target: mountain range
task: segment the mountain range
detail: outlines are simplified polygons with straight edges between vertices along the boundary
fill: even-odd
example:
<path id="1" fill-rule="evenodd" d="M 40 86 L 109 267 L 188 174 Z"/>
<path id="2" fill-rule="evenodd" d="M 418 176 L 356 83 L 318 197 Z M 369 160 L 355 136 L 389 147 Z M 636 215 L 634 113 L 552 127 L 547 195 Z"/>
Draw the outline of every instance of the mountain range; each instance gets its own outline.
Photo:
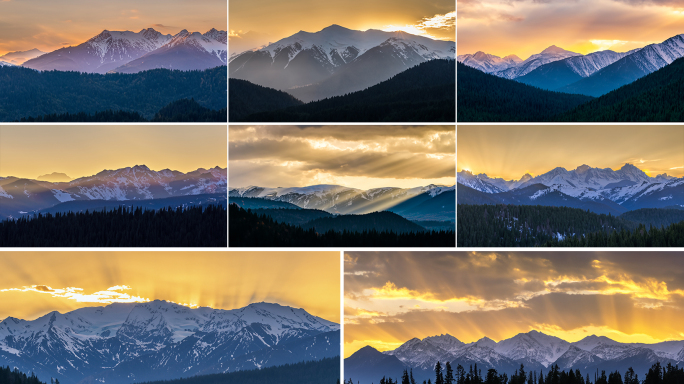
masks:
<path id="1" fill-rule="evenodd" d="M 34 48 L 30 50 L 26 51 L 21 51 L 9 52 L 5 54 L 0 56 L 0 66 L 9 64 L 14 65 L 20 65 L 29 60 L 45 54 L 46 53 Z"/>
<path id="2" fill-rule="evenodd" d="M 277 202 L 288 203 L 300 208 L 320 210 L 336 215 L 365 214 L 377 211 L 392 211 L 410 220 L 433 220 L 454 221 L 455 215 L 455 187 L 431 185 L 413 188 L 401 188 L 389 187 L 364 190 L 336 185 L 314 185 L 305 187 L 281 188 L 267 188 L 255 186 L 229 189 L 229 199 L 234 198 L 257 198 Z"/>
<path id="3" fill-rule="evenodd" d="M 362 90 L 383 81 L 420 63 L 434 59 L 453 59 L 455 55 L 455 43 L 451 41 L 440 41 L 401 32 L 386 32 L 378 30 L 356 31 L 336 25 L 332 25 L 314 33 L 302 31 L 261 48 L 232 55 L 229 59 L 229 77 L 249 81 L 255 84 L 287 92 L 303 102 L 308 102 Z"/>
<path id="4" fill-rule="evenodd" d="M 616 215 L 629 211 L 644 208 L 684 208 L 684 178 L 677 178 L 663 174 L 652 177 L 630 163 L 625 165 L 618 170 L 595 168 L 586 165 L 582 165 L 570 171 L 560 167 L 534 177 L 528 174 L 523 175 L 519 180 L 506 180 L 499 178 L 492 178 L 484 174 L 474 174 L 466 170 L 458 172 L 457 183 L 468 188 L 459 191 L 459 204 L 498 204 L 563 206 L 586 209 L 596 213 L 609 213 Z"/>
<path id="5" fill-rule="evenodd" d="M 642 48 L 620 53 L 608 50 L 583 55 L 552 46 L 537 54 L 531 56 L 524 61 L 514 56 L 502 58 L 481 51 L 474 54 L 458 55 L 457 60 L 471 67 L 503 78 L 510 79 L 547 90 L 598 97 L 656 71 L 668 65 L 684 55 L 684 35 L 676 35 L 660 43 L 648 45 Z"/>
<path id="6" fill-rule="evenodd" d="M 104 170 L 92 176 L 78 178 L 70 181 L 56 182 L 36 180 L 14 177 L 0 177 L 0 220 L 8 218 L 16 218 L 48 209 L 52 212 L 74 210 L 74 202 L 112 202 L 149 201 L 173 197 L 218 194 L 226 195 L 227 187 L 227 169 L 217 167 L 209 169 L 200 168 L 194 171 L 186 173 L 166 169 L 159 171 L 150 170 L 145 164 L 113 170 Z"/>
<path id="7" fill-rule="evenodd" d="M 30 321 L 9 317 L 0 323 L 0 365 L 16 367 L 23 372 L 34 372 L 43 382 L 55 378 L 66 384 L 101 382 L 118 384 L 156 380 L 166 380 L 205 374 L 241 371 L 339 356 L 340 348 L 340 325 L 314 316 L 301 309 L 267 303 L 254 303 L 242 308 L 230 310 L 215 309 L 207 307 L 191 308 L 169 302 L 156 300 L 143 303 L 116 303 L 101 307 L 85 307 L 64 314 L 52 312 Z"/>
<path id="8" fill-rule="evenodd" d="M 42 71 L 50 70 L 67 71 L 75 71 L 87 73 L 134 73 L 146 70 L 160 68 L 184 70 L 202 70 L 227 65 L 227 32 L 212 29 L 204 33 L 183 30 L 175 35 L 165 35 L 151 28 L 147 28 L 138 32 L 105 30 L 81 44 L 58 49 L 52 52 L 37 55 L 17 65 Z"/>
<path id="9" fill-rule="evenodd" d="M 493 368 L 502 373 L 510 375 L 523 364 L 527 372 L 534 371 L 546 373 L 552 365 L 557 365 L 562 370 L 578 369 L 584 374 L 598 370 L 610 372 L 617 370 L 623 373 L 631 366 L 642 379 L 653 364 L 658 361 L 663 365 L 669 363 L 681 365 L 684 361 L 684 341 L 668 341 L 654 344 L 632 343 L 620 343 L 604 336 L 593 335 L 572 343 L 537 331 L 529 331 L 498 342 L 486 337 L 475 342 L 464 343 L 449 334 L 429 337 L 423 339 L 413 338 L 394 350 L 380 352 L 368 345 L 345 359 L 345 377 L 351 377 L 355 382 L 368 383 L 377 382 L 383 377 L 400 378 L 404 369 L 412 369 L 415 379 L 425 380 L 434 377 L 434 367 L 438 360 L 443 364 L 449 362 L 454 370 L 459 364 L 468 371 L 470 365 L 477 364 L 477 368 L 483 372 Z"/>

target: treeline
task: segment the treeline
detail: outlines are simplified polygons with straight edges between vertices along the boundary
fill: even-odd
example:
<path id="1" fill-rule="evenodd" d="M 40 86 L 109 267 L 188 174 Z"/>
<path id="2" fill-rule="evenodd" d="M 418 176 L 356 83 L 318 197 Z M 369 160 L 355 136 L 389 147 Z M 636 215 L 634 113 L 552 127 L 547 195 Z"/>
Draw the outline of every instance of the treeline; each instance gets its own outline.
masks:
<path id="1" fill-rule="evenodd" d="M 16 369 L 12 370 L 9 366 L 3 367 L 0 366 L 0 384 L 45 384 L 38 379 L 33 372 L 30 377 Z M 56 384 L 59 384 L 58 380 Z"/>
<path id="2" fill-rule="evenodd" d="M 202 71 L 185 71 L 162 69 L 157 69 L 131 74 L 94 74 L 58 71 L 38 71 L 21 67 L 0 67 L 0 111 L 0 121 L 16 121 L 29 116 L 40 116 L 82 112 L 87 115 L 109 110 L 113 111 L 136 112 L 146 119 L 151 119 L 165 106 L 174 101 L 182 99 L 193 99 L 203 107 L 216 111 L 226 108 L 227 102 L 227 68 L 223 66 Z"/>
<path id="3" fill-rule="evenodd" d="M 148 382 L 142 384 L 262 384 L 267 383 L 290 384 L 339 384 L 340 376 L 340 360 L 338 356 L 331 358 L 326 358 L 316 361 L 298 363 L 260 369 L 217 374 L 202 375 L 186 378 L 172 380 Z"/>
<path id="4" fill-rule="evenodd" d="M 559 369 L 558 365 L 552 365 L 546 375 L 542 372 L 526 372 L 522 364 L 510 377 L 505 373 L 499 374 L 496 369 L 489 369 L 483 378 L 481 370 L 471 365 L 468 372 L 459 364 L 454 372 L 448 361 L 443 370 L 441 363 L 437 362 L 435 366 L 435 379 L 434 384 L 680 384 L 684 383 L 684 369 L 669 363 L 664 368 L 658 361 L 652 365 L 643 381 L 639 380 L 638 376 L 631 367 L 627 369 L 623 377 L 619 371 L 609 372 L 607 375 L 605 370 L 594 373 L 593 381 L 588 373 L 584 376 L 579 369 L 566 371 Z M 417 384 L 411 372 L 404 370 L 401 381 L 383 377 L 378 384 Z M 355 384 L 351 378 L 344 384 Z M 430 378 L 422 384 L 433 384 Z"/>
<path id="5" fill-rule="evenodd" d="M 145 119 L 140 113 L 136 112 L 117 111 L 109 110 L 90 114 L 83 112 L 75 113 L 51 114 L 35 117 L 22 118 L 16 122 L 227 122 L 226 108 L 216 111 L 201 106 L 193 99 L 182 99 L 173 102 L 166 106 L 156 113 L 152 120 Z"/>
<path id="6" fill-rule="evenodd" d="M 544 90 L 514 81 L 487 74 L 458 62 L 457 66 L 458 122 L 485 122 L 554 121 L 559 114 L 573 109 L 593 99 L 589 96 L 569 94 Z"/>
<path id="7" fill-rule="evenodd" d="M 603 232 L 590 233 L 580 237 L 577 236 L 567 237 L 561 240 L 555 239 L 546 242 L 543 246 L 550 247 L 684 247 L 684 222 L 682 222 L 659 228 L 653 227 L 647 229 L 645 225 L 641 224 L 633 231 L 624 230 L 607 233 Z"/>
<path id="8" fill-rule="evenodd" d="M 629 84 L 623 86 L 583 105 L 577 107 L 560 116 L 556 121 L 611 122 L 684 122 L 684 58 L 679 58 L 670 64 Z"/>
<path id="9" fill-rule="evenodd" d="M 387 232 L 374 230 L 356 232 L 345 230 L 340 232 L 331 230 L 320 234 L 314 228 L 304 229 L 300 226 L 279 223 L 269 216 L 256 214 L 250 209 L 246 210 L 234 204 L 229 204 L 229 234 L 231 247 L 378 247 L 453 247 L 455 243 L 454 231 L 428 231 L 398 234 L 392 231 Z"/>
<path id="10" fill-rule="evenodd" d="M 89 211 L 74 213 L 39 214 L 14 220 L 0 221 L 0 246 L 5 247 L 225 247 L 227 243 L 227 212 L 223 206 L 210 205 L 205 207 L 175 208 L 168 208 L 156 210 L 145 210 L 139 207 L 129 209 L 125 207 L 106 211 Z"/>
<path id="11" fill-rule="evenodd" d="M 455 122 L 455 71 L 454 60 L 437 59 L 425 62 L 396 75 L 389 79 L 364 90 L 275 111 L 256 113 L 244 117 L 241 121 L 252 122 Z"/>
<path id="12" fill-rule="evenodd" d="M 630 231 L 638 228 L 638 224 L 610 214 L 598 214 L 576 208 L 543 206 L 519 205 L 477 205 L 457 204 L 457 242 L 459 247 L 512 247 L 551 246 L 551 242 L 558 239 L 559 235 L 564 238 L 580 238 L 586 234 L 599 233 L 609 234 L 615 231 Z"/>

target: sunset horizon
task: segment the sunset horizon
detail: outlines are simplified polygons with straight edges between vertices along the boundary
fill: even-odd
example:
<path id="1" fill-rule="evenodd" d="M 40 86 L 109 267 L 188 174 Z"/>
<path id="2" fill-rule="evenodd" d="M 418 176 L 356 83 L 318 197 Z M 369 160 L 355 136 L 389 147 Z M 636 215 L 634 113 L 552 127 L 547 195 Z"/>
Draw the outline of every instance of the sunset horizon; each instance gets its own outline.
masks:
<path id="1" fill-rule="evenodd" d="M 570 3 L 521 1 L 505 3 L 492 0 L 475 1 L 458 0 L 458 54 L 473 54 L 480 51 L 502 57 L 516 55 L 523 60 L 553 45 L 569 51 L 584 54 L 605 50 L 625 52 L 654 43 L 660 43 L 669 38 L 684 33 L 680 26 L 684 16 L 681 6 L 672 2 L 612 0 L 589 1 L 585 0 Z"/>
<path id="2" fill-rule="evenodd" d="M 339 283 L 332 277 L 339 276 L 338 254 L 329 252 L 309 252 L 285 257 L 282 252 L 217 253 L 191 252 L 86 252 L 61 256 L 59 260 L 44 252 L 32 252 L 31 256 L 35 261 L 31 269 L 19 262 L 26 254 L 7 252 L 0 261 L 0 265 L 18 267 L 22 276 L 7 277 L 0 285 L 0 320 L 12 317 L 27 320 L 34 320 L 54 311 L 64 314 L 84 307 L 102 307 L 116 303 L 146 303 L 159 300 L 191 308 L 207 307 L 224 310 L 238 309 L 256 303 L 264 302 L 304 309 L 311 314 L 340 324 L 339 309 Z M 81 264 L 80 271 L 88 271 L 87 275 L 68 269 L 68 265 Z M 192 266 L 182 263 L 192 257 L 203 261 Z M 285 265 L 298 265 L 294 272 L 282 273 Z M 307 296 L 303 293 L 315 286 L 319 294 Z M 267 259 L 269 267 L 260 264 Z M 278 288 L 290 284 L 289 289 Z M 297 287 L 290 286 L 296 280 Z"/>
<path id="3" fill-rule="evenodd" d="M 604 336 L 618 342 L 652 344 L 670 340 L 683 340 L 684 336 L 672 322 L 684 311 L 681 305 L 684 294 L 679 276 L 680 269 L 675 262 L 676 253 L 649 253 L 657 261 L 646 265 L 638 252 L 531 252 L 490 251 L 486 252 L 349 252 L 345 254 L 345 358 L 367 345 L 382 351 L 393 350 L 411 339 L 448 334 L 465 343 L 472 343 L 486 337 L 498 342 L 521 333 L 536 331 L 573 343 L 591 335 Z"/>

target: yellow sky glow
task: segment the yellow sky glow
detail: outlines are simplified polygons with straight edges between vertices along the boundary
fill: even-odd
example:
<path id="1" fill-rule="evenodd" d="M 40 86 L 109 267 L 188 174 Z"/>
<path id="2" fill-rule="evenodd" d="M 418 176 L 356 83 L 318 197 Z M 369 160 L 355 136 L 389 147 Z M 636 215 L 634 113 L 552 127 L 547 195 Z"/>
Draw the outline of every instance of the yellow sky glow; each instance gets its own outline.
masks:
<path id="1" fill-rule="evenodd" d="M 150 27 L 164 34 L 175 34 L 184 29 L 203 33 L 211 29 L 227 30 L 226 10 L 227 5 L 225 0 L 198 0 L 190 2 L 182 0 L 150 1 L 121 0 L 106 2 L 93 2 L 89 0 L 70 0 L 66 2 L 46 0 L 19 1 L 15 0 L 2 0 L 0 4 L 0 12 L 3 16 L 3 35 L 0 41 L 0 55 L 10 52 L 30 50 L 36 48 L 44 52 L 49 52 L 67 46 L 74 46 L 84 42 L 106 29 L 112 31 L 138 31 Z"/>
<path id="2" fill-rule="evenodd" d="M 205 306 L 221 309 L 241 308 L 251 303 L 265 301 L 304 309 L 313 315 L 339 323 L 340 315 L 339 252 L 132 252 L 4 252 L 0 257 L 0 275 L 0 320 L 10 316 L 25 319 L 34 319 L 55 310 L 63 313 L 87 306 L 101 306 L 116 302 L 142 302 L 159 299 L 192 307 Z"/>
<path id="3" fill-rule="evenodd" d="M 684 177 L 684 126 L 596 126 L 584 125 L 582 126 L 461 126 L 457 128 L 458 150 L 457 167 L 459 171 L 468 169 L 475 174 L 485 173 L 490 177 L 518 180 L 526 173 L 536 176 L 549 171 L 556 167 L 572 170 L 583 164 L 593 167 L 619 169 L 626 163 L 632 164 L 653 177 L 663 173 L 677 177 Z"/>
<path id="4" fill-rule="evenodd" d="M 678 263 L 675 253 L 642 255 L 619 253 L 546 253 L 532 252 L 464 253 L 414 253 L 355 252 L 345 254 L 345 358 L 368 344 L 381 351 L 394 349 L 413 337 L 421 338 L 447 333 L 466 343 L 476 341 L 485 336 L 497 341 L 509 338 L 519 333 L 535 330 L 573 342 L 594 334 L 622 342 L 655 343 L 684 337 L 676 319 L 684 314 L 684 282 L 679 275 L 684 269 L 684 264 Z M 574 263 L 567 263 L 568 258 L 574 258 Z"/>
<path id="5" fill-rule="evenodd" d="M 409 0 L 350 0 L 342 2 L 325 2 L 306 0 L 296 0 L 285 2 L 274 0 L 231 0 L 229 6 L 229 50 L 231 54 L 241 52 L 263 46 L 294 34 L 300 31 L 315 32 L 334 24 L 351 29 L 364 31 L 370 29 L 393 31 L 399 30 L 436 39 L 455 41 L 455 12 L 453 0 L 437 0 L 428 2 Z"/>
<path id="6" fill-rule="evenodd" d="M 524 60 L 552 45 L 583 54 L 609 49 L 619 52 L 624 52 L 653 43 L 659 43 L 683 32 L 684 10 L 679 2 L 593 0 L 581 0 L 562 2 L 524 0 L 512 2 L 503 2 L 496 0 L 457 0 L 458 22 L 458 55 L 482 51 L 502 57 L 514 54 Z"/>
<path id="7" fill-rule="evenodd" d="M 64 173 L 72 178 L 91 176 L 105 169 L 116 169 L 138 165 L 146 165 L 152 170 L 158 171 L 166 169 L 188 172 L 200 168 L 227 167 L 227 126 L 184 126 L 180 125 L 166 126 L 117 126 L 113 125 L 99 126 L 10 126 L 0 126 L 0 177 L 12 176 L 33 179 L 39 176 L 56 172 Z"/>

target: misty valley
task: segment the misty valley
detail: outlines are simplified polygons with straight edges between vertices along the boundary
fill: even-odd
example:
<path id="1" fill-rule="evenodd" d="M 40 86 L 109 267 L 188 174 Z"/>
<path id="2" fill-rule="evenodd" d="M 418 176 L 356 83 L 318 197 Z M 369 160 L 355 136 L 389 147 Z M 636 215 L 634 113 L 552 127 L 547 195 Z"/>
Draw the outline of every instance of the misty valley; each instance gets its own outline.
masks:
<path id="1" fill-rule="evenodd" d="M 455 191 L 453 187 L 431 186 L 408 189 L 396 188 L 383 188 L 364 190 L 332 185 L 318 185 L 300 188 L 269 188 L 253 187 L 229 190 L 229 246 L 244 247 L 264 246 L 268 247 L 307 246 L 411 246 L 442 247 L 455 246 Z"/>

